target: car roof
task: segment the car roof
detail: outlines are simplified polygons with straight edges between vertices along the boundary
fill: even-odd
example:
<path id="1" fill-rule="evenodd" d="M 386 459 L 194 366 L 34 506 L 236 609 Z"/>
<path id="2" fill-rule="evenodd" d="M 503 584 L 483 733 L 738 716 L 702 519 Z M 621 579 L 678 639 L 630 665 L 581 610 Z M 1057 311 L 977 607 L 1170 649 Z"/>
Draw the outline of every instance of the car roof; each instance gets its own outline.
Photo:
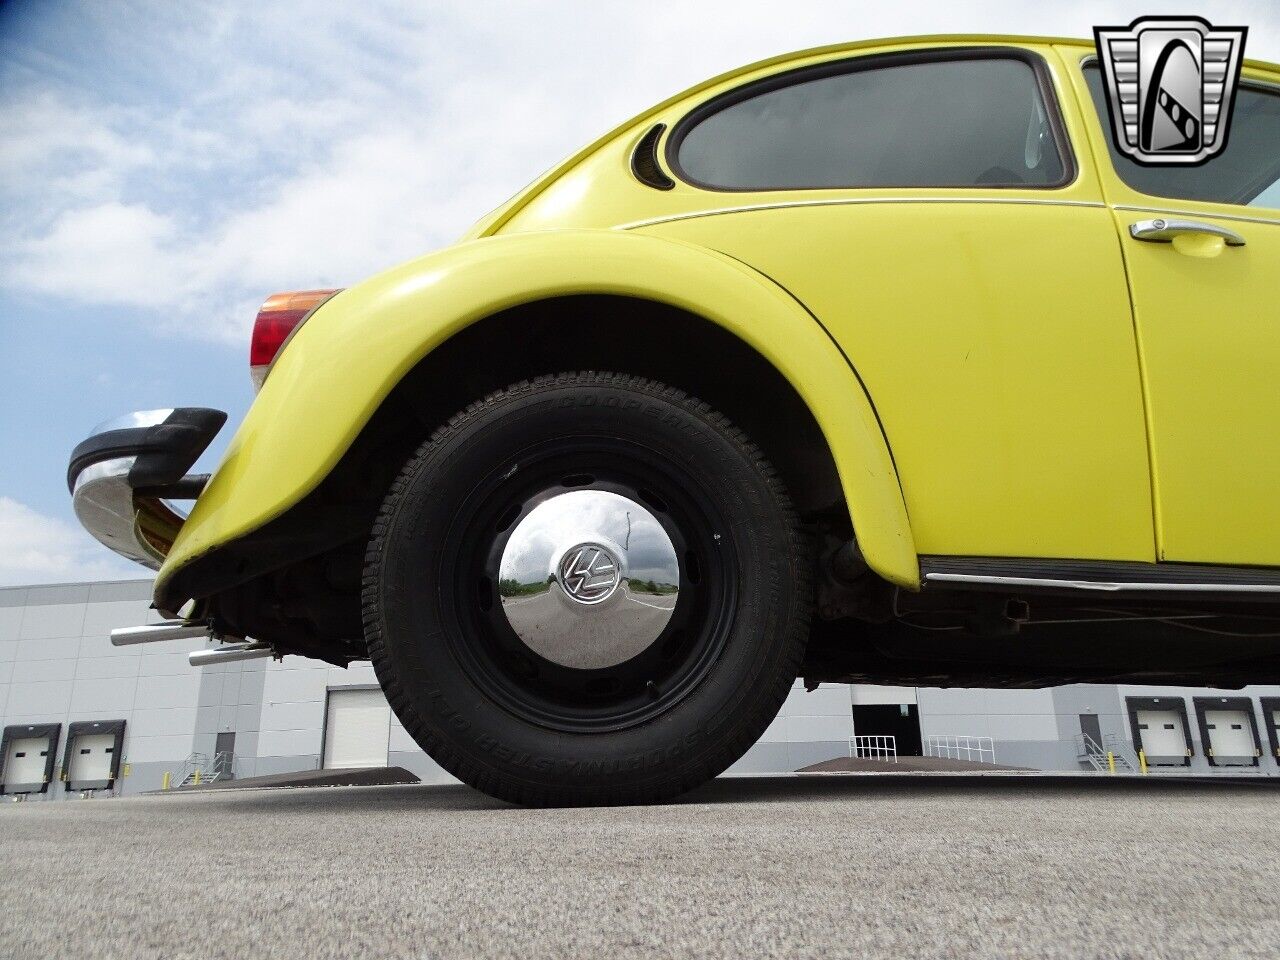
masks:
<path id="1" fill-rule="evenodd" d="M 1078 38 L 1028 35 L 975 34 L 927 34 L 868 39 L 824 45 L 781 54 L 741 66 L 714 76 L 678 92 L 613 128 L 549 170 L 484 218 L 468 233 L 468 238 L 487 236 L 497 232 L 516 214 L 547 187 L 598 150 L 632 127 L 688 98 L 707 90 L 762 70 L 792 62 L 865 50 L 878 47 L 935 43 L 945 45 L 979 44 L 1075 46 L 1092 52 L 1095 48 L 1094 41 Z M 1280 72 L 1280 65 L 1266 61 L 1246 58 L 1244 66 Z"/>

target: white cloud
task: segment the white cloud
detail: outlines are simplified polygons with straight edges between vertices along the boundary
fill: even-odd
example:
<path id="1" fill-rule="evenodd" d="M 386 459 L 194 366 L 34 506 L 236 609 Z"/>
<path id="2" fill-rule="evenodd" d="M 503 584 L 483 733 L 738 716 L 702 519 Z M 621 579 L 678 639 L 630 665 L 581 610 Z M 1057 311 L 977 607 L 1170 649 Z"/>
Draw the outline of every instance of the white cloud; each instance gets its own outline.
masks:
<path id="1" fill-rule="evenodd" d="M 173 294 L 166 281 L 187 268 L 172 245 L 176 230 L 170 220 L 142 205 L 126 205 L 114 201 L 93 206 L 75 207 L 63 213 L 44 235 L 28 241 L 22 259 L 13 266 L 10 279 L 17 284 L 47 292 L 73 292 L 76 298 L 99 303 L 158 306 Z"/>
<path id="2" fill-rule="evenodd" d="M 6 237 L 0 241 L 0 276 L 15 289 L 95 303 L 135 306 L 144 320 L 201 338 L 243 343 L 255 304 L 275 289 L 345 284 L 452 240 L 472 222 L 561 157 L 647 105 L 718 71 L 790 49 L 864 37 L 964 30 L 1087 36 L 1094 23 L 1125 22 L 1148 10 L 1130 2 L 1051 5 L 1007 1 L 977 6 L 936 2 L 900 6 L 712 1 L 693 4 L 544 3 L 320 6 L 304 3 L 204 6 L 198 16 L 179 15 L 166 5 L 127 8 L 116 18 L 85 12 L 97 49 L 121 59 L 133 82 L 98 85 L 81 69 L 30 69 L 0 96 L 8 128 L 0 152 L 0 193 Z M 1261 4 L 1221 4 L 1206 12 L 1215 21 L 1249 23 L 1251 56 L 1280 57 L 1276 8 Z"/>
<path id="3" fill-rule="evenodd" d="M 69 167 L 80 173 L 118 174 L 152 163 L 155 158 L 150 147 L 145 143 L 130 140 L 117 129 L 128 125 L 128 121 L 111 107 L 103 107 L 95 111 L 78 110 L 48 90 L 36 87 L 26 96 L 6 104 L 6 137 L 0 152 L 0 178 L 10 181 L 28 178 L 36 171 L 59 187 L 66 187 L 70 181 L 59 176 Z"/>
<path id="4" fill-rule="evenodd" d="M 72 523 L 44 515 L 7 496 L 0 496 L 0 586 L 111 579 L 136 579 L 148 576 L 150 572 L 115 555 Z"/>

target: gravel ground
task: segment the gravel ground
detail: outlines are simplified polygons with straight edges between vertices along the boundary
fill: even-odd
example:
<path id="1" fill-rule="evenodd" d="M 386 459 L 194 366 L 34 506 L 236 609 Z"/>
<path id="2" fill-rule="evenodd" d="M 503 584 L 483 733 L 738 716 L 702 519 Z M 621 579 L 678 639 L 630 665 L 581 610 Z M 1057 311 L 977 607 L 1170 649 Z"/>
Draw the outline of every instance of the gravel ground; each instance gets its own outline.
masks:
<path id="1" fill-rule="evenodd" d="M 677 803 L 645 808 L 521 811 L 460 787 L 427 785 L 246 791 L 0 806 L 0 957 L 247 958 L 472 957 L 551 958 L 698 957 L 1133 957 L 1274 957 L 1280 940 L 1280 817 L 1276 817 L 1279 779 L 1224 783 L 1096 778 L 950 776 L 720 779 Z"/>

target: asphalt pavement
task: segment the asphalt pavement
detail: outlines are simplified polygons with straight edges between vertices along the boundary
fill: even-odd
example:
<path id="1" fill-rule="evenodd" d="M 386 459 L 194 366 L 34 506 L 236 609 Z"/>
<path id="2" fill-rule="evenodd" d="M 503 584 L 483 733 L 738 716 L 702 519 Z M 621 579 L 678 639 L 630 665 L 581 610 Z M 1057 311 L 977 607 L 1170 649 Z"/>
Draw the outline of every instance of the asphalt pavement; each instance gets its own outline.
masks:
<path id="1" fill-rule="evenodd" d="M 521 810 L 459 787 L 422 785 L 285 789 L 0 805 L 0 957 L 238 958 L 491 957 L 534 958 L 800 957 L 804 958 L 1117 957 L 1274 957 L 1280 942 L 1279 779 L 1244 782 L 1181 782 L 1158 779 L 849 775 L 717 780 L 679 802 L 647 808 Z"/>

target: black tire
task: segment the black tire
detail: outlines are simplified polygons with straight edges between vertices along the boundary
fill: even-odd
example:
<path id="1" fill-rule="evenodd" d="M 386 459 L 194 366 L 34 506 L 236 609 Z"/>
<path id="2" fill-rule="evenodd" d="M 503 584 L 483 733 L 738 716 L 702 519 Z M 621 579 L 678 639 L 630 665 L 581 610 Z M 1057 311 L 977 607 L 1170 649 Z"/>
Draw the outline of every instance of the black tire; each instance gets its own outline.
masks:
<path id="1" fill-rule="evenodd" d="M 487 794 L 523 805 L 599 805 L 654 802 L 683 792 L 723 771 L 753 744 L 776 715 L 800 667 L 812 606 L 810 552 L 783 486 L 755 444 L 709 406 L 671 387 L 633 376 L 584 371 L 518 383 L 470 406 L 419 448 L 390 489 L 371 533 L 363 585 L 363 612 L 368 653 L 392 708 L 409 733 L 445 770 Z M 647 682 L 648 701 L 631 688 L 639 679 L 625 673 L 580 690 L 549 666 L 512 657 L 495 623 L 493 586 L 483 566 L 512 511 L 531 490 L 557 483 L 627 485 L 684 538 L 678 620 L 684 625 L 662 646 L 661 683 Z"/>

